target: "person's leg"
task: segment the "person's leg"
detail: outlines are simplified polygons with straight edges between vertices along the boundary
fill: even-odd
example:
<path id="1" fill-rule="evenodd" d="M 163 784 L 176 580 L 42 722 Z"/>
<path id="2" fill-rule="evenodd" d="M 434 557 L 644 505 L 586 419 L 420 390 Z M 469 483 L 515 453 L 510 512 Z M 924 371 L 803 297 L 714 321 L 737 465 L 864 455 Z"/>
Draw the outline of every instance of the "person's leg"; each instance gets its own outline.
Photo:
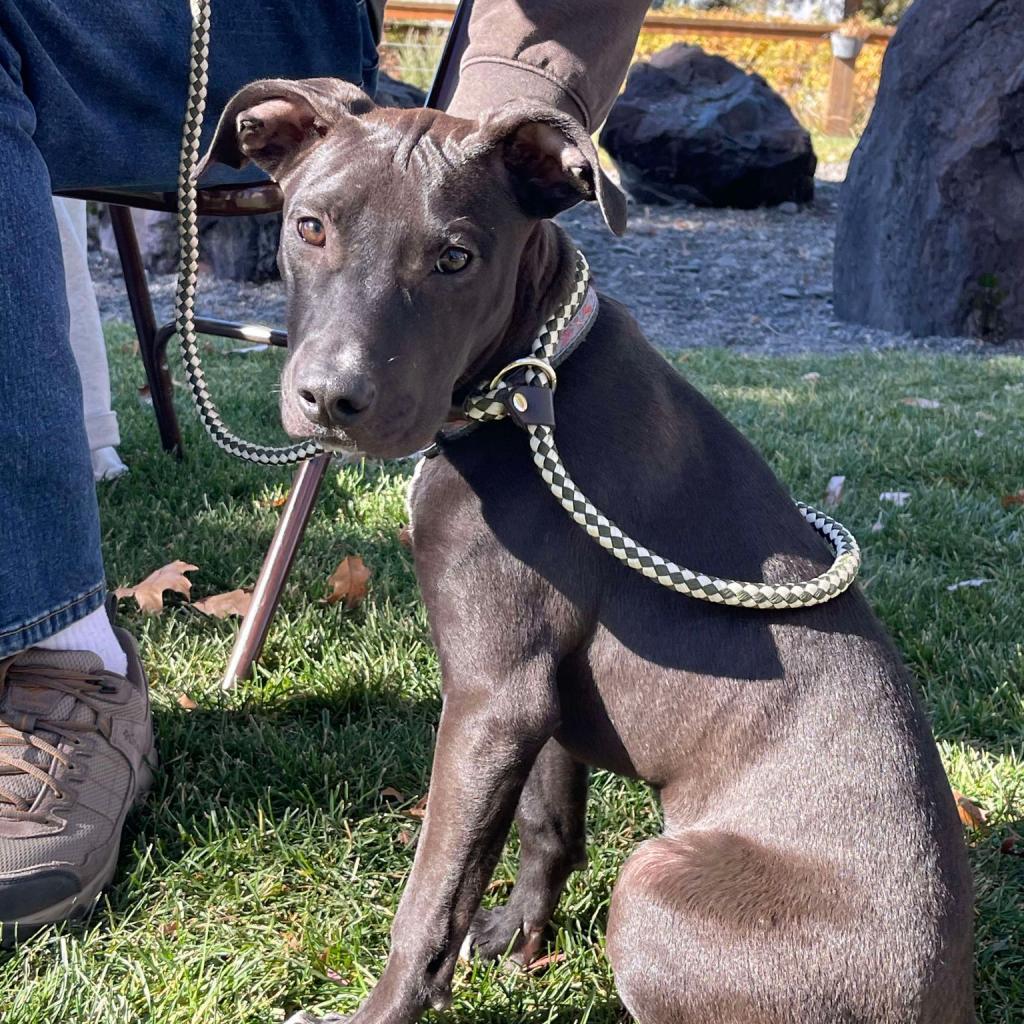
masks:
<path id="1" fill-rule="evenodd" d="M 7 41 L 0 37 L 0 250 L 4 255 L 0 284 L 0 658 L 36 643 L 100 607 L 105 595 L 96 499 L 85 432 L 79 377 L 68 341 L 68 319 L 59 236 L 50 196 L 50 179 L 44 159 L 33 139 L 36 126 L 35 112 L 21 87 L 20 62 Z"/>
<path id="2" fill-rule="evenodd" d="M 109 369 L 98 304 L 88 264 L 87 219 L 87 204 L 82 200 L 54 197 L 53 201 L 60 237 L 69 312 L 70 342 L 82 384 L 85 425 L 94 477 L 97 481 L 112 479 L 128 471 L 117 452 L 120 439 L 117 416 L 112 407 Z"/>

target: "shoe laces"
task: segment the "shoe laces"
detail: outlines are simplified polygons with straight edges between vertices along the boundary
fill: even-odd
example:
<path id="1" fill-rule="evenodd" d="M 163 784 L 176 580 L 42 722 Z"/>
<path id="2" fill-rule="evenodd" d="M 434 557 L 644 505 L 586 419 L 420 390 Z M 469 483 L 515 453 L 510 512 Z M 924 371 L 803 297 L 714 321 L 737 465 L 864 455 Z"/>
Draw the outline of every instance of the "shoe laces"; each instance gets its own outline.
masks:
<path id="1" fill-rule="evenodd" d="M 83 734 L 98 733 L 110 738 L 111 721 L 102 696 L 117 692 L 121 677 L 105 671 L 87 672 L 34 663 L 24 664 L 16 658 L 0 664 L 0 817 L 27 819 L 46 818 L 32 811 L 34 803 L 18 793 L 13 783 L 20 777 L 29 776 L 41 785 L 40 794 L 48 788 L 59 800 L 68 796 L 57 774 L 60 770 L 73 768 L 70 753 L 60 748 L 61 740 L 79 746 Z M 91 709 L 95 713 L 92 721 L 72 720 L 3 708 L 5 691 L 15 686 L 56 691 Z M 50 758 L 49 767 L 29 759 L 34 750 Z"/>

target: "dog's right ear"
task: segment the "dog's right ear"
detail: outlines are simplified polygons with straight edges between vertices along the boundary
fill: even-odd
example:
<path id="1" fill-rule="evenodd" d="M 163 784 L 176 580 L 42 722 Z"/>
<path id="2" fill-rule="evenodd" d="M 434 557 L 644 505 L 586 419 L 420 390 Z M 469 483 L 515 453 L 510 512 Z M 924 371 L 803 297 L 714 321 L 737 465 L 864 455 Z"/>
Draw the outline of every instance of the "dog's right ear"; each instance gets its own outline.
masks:
<path id="1" fill-rule="evenodd" d="M 251 160 L 277 181 L 284 177 L 313 146 L 317 145 L 341 118 L 361 115 L 373 109 L 375 104 L 360 88 L 340 79 L 320 78 L 299 80 L 271 79 L 256 81 L 244 87 L 231 98 L 222 114 L 210 146 L 196 169 L 197 179 L 212 163 L 222 163 L 238 170 Z"/>

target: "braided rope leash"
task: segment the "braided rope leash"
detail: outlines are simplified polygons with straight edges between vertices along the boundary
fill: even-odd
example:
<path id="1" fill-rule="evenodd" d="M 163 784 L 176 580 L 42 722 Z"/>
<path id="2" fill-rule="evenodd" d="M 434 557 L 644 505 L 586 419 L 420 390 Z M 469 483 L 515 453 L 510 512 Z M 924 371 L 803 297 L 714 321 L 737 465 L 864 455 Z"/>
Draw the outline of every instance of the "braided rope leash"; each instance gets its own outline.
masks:
<path id="1" fill-rule="evenodd" d="M 235 436 L 223 422 L 209 392 L 201 363 L 195 327 L 195 308 L 198 272 L 198 231 L 196 169 L 198 158 L 208 82 L 208 60 L 210 41 L 210 0 L 190 0 L 192 27 L 188 91 L 180 154 L 178 184 L 178 220 L 180 257 L 175 307 L 175 321 L 189 389 L 203 426 L 215 444 L 228 453 L 242 460 L 267 465 L 286 465 L 305 461 L 323 450 L 311 441 L 280 447 L 269 447 L 255 444 Z"/>
<path id="2" fill-rule="evenodd" d="M 554 496 L 577 524 L 615 557 L 643 575 L 686 596 L 711 602 L 764 610 L 808 607 L 826 602 L 847 590 L 854 580 L 861 564 L 860 549 L 854 537 L 842 524 L 809 505 L 796 501 L 798 511 L 832 547 L 835 557 L 831 568 L 811 580 L 780 584 L 745 582 L 719 578 L 685 568 L 652 552 L 629 536 L 592 504 L 575 483 L 563 465 L 555 444 L 553 427 L 544 423 L 521 423 L 528 432 L 533 461 Z M 547 320 L 532 343 L 532 357 L 515 361 L 503 369 L 488 387 L 468 397 L 463 410 L 466 419 L 480 423 L 525 413 L 530 405 L 527 393 L 539 387 L 553 392 L 558 379 L 551 362 L 558 349 L 558 339 L 584 300 L 589 282 L 589 268 L 583 253 L 577 253 L 576 275 L 571 293 L 552 317 Z M 504 382 L 507 375 L 525 369 L 526 388 L 513 388 Z"/>

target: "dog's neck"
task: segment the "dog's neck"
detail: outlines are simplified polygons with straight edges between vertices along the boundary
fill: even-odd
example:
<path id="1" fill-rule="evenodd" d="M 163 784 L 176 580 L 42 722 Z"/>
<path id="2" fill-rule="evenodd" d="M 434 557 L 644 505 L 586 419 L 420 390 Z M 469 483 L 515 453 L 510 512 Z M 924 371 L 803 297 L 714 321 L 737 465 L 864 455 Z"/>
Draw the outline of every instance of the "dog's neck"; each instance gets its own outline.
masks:
<path id="1" fill-rule="evenodd" d="M 502 330 L 474 361 L 462 379 L 462 383 L 471 385 L 491 377 L 510 362 L 529 354 L 532 342 L 542 324 L 561 300 L 572 283 L 575 267 L 575 247 L 567 234 L 552 221 L 540 221 L 525 244 L 516 275 L 516 289 L 512 310 Z"/>

